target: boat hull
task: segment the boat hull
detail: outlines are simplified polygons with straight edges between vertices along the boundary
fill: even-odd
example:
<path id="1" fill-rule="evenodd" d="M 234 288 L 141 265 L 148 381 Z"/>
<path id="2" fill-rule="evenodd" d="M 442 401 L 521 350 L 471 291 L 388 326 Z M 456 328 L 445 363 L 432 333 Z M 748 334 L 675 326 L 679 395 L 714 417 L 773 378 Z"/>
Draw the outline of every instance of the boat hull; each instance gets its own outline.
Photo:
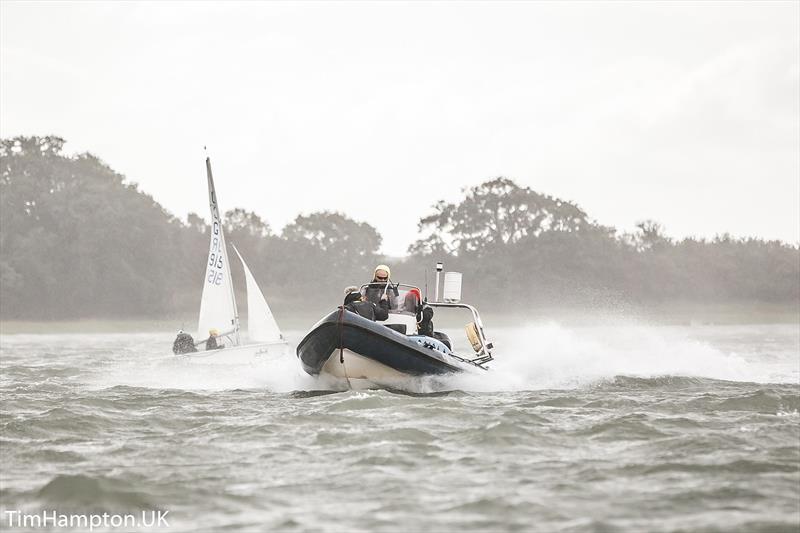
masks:
<path id="1" fill-rule="evenodd" d="M 212 350 L 206 350 L 173 356 L 183 358 L 195 364 L 245 364 L 257 362 L 264 359 L 289 353 L 289 346 L 287 342 L 282 341 L 275 343 L 259 343 L 239 346 L 235 346 Z"/>
<path id="2" fill-rule="evenodd" d="M 319 321 L 298 345 L 297 355 L 305 372 L 313 376 L 319 376 L 341 380 L 355 380 L 373 384 L 391 386 L 401 380 L 411 377 L 433 376 L 475 370 L 474 366 L 442 351 L 423 346 L 413 338 L 392 330 L 383 325 L 347 311 L 336 310 Z"/>

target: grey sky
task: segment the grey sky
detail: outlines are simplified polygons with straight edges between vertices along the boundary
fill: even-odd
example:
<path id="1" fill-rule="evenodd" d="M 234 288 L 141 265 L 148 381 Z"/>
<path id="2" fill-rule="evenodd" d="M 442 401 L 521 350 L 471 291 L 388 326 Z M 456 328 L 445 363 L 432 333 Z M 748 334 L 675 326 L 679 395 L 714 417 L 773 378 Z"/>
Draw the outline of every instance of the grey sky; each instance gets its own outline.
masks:
<path id="1" fill-rule="evenodd" d="M 384 235 L 384 251 L 400 255 L 416 237 L 416 222 L 437 199 L 457 199 L 460 189 L 503 174 L 544 193 L 575 201 L 600 222 L 628 230 L 645 217 L 662 222 L 671 236 L 751 235 L 797 242 L 800 232 L 800 2 L 706 3 L 365 3 L 17 3 L 3 1 L 0 8 L 0 135 L 56 134 L 68 139 L 68 151 L 93 151 L 180 217 L 193 210 L 207 218 L 202 146 L 210 147 L 222 209 L 240 206 L 258 212 L 276 231 L 300 213 L 335 209 L 372 224 Z"/>

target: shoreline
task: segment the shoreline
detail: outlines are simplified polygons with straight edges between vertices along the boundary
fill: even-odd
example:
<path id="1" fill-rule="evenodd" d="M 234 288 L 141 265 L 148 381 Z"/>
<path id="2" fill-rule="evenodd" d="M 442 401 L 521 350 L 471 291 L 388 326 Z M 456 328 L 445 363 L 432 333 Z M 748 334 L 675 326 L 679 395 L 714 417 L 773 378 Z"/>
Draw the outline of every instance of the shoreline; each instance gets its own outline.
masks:
<path id="1" fill-rule="evenodd" d="M 767 324 L 800 324 L 800 303 L 792 305 L 784 304 L 780 305 L 757 303 L 753 304 L 717 304 L 713 305 L 673 304 L 619 308 L 594 308 L 590 307 L 548 308 L 539 307 L 527 313 L 511 313 L 485 312 L 481 315 L 486 328 L 499 327 L 510 324 L 553 322 L 574 326 L 586 326 L 615 323 L 638 323 L 659 326 L 689 326 Z M 144 319 L 140 318 L 116 319 L 101 318 L 66 320 L 0 320 L 0 335 L 81 333 L 90 334 L 113 333 L 159 333 L 174 332 L 180 329 L 193 330 L 196 325 L 196 316 L 189 317 Z M 304 313 L 276 313 L 276 318 L 282 330 L 287 331 L 308 330 L 323 316 L 323 312 L 318 314 Z M 450 319 L 440 316 L 440 324 L 444 327 L 464 327 L 458 317 Z M 246 325 L 246 317 L 241 322 Z"/>

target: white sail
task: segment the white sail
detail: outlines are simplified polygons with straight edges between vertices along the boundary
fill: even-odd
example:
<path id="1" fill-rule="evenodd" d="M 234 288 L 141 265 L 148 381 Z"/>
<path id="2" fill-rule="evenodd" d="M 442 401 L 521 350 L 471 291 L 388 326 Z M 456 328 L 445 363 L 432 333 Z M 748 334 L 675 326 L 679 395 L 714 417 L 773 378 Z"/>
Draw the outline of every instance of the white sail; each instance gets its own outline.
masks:
<path id="1" fill-rule="evenodd" d="M 211 216 L 211 224 L 210 241 L 198 323 L 197 341 L 207 338 L 211 329 L 217 329 L 221 335 L 233 331 L 229 337 L 234 345 L 239 345 L 239 331 L 238 316 L 233 289 L 231 274 L 219 212 L 210 164 L 210 160 L 206 158 L 207 175 Z"/>
<path id="2" fill-rule="evenodd" d="M 233 246 L 234 250 L 241 261 L 244 270 L 246 282 L 248 318 L 247 320 L 248 336 L 251 342 L 276 342 L 281 341 L 283 337 L 266 300 L 255 279 L 237 248 Z"/>

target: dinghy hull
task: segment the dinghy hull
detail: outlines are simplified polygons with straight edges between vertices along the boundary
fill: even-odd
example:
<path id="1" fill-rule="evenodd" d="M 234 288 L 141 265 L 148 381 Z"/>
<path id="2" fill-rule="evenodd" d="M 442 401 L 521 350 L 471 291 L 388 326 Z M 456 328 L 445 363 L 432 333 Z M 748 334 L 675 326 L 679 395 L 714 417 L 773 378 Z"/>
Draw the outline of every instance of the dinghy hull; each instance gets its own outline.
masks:
<path id="1" fill-rule="evenodd" d="M 228 347 L 212 350 L 205 350 L 179 355 L 177 357 L 184 358 L 194 364 L 208 364 L 210 365 L 221 364 L 227 365 L 232 364 L 244 364 L 255 363 L 263 359 L 280 356 L 289 353 L 289 348 L 288 343 L 282 341 L 271 343 L 261 343 Z"/>

